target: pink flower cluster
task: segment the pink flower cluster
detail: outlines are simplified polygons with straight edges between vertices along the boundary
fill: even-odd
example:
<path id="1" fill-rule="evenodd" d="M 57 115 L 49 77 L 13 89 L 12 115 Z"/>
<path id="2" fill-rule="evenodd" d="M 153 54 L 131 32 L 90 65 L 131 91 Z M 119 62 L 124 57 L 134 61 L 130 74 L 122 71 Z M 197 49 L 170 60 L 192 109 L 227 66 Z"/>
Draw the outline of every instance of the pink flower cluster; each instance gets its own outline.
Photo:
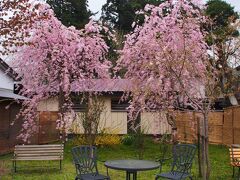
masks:
<path id="1" fill-rule="evenodd" d="M 60 108 L 64 110 L 64 114 L 61 114 L 58 123 L 58 129 L 66 129 L 69 124 L 71 124 L 70 117 L 73 112 L 71 106 L 71 101 L 70 97 L 71 89 L 71 84 L 75 81 L 75 86 L 80 82 L 86 79 L 109 78 L 109 74 L 108 71 L 112 64 L 105 58 L 108 52 L 108 48 L 100 32 L 107 29 L 99 25 L 93 21 L 91 21 L 81 30 L 77 30 L 73 27 L 66 27 L 55 17 L 52 10 L 46 5 L 42 4 L 39 8 L 39 16 L 43 14 L 47 17 L 46 18 L 33 22 L 33 26 L 26 30 L 30 33 L 30 37 L 26 39 L 27 44 L 21 48 L 15 56 L 14 65 L 20 78 L 22 79 L 21 83 L 23 87 L 21 94 L 30 98 L 24 102 L 22 112 L 18 115 L 24 117 L 25 121 L 20 137 L 26 141 L 37 129 L 37 107 L 40 101 L 53 96 L 61 96 L 61 92 L 63 95 L 63 101 Z"/>
<path id="2" fill-rule="evenodd" d="M 198 108 L 198 104 L 204 99 L 204 86 L 208 78 L 207 71 L 208 62 L 207 50 L 208 48 L 205 42 L 205 34 L 202 30 L 201 25 L 206 18 L 201 14 L 200 6 L 200 1 L 179 0 L 177 1 L 167 1 L 157 6 L 147 5 L 141 14 L 145 14 L 145 20 L 143 25 L 137 25 L 133 32 L 127 35 L 124 47 L 120 52 L 121 56 L 117 64 L 116 70 L 123 69 L 127 70 L 125 77 L 135 83 L 135 87 L 131 94 L 132 100 L 130 108 L 133 119 L 141 111 L 148 109 L 160 108 L 161 109 L 173 108 L 183 104 L 189 103 L 193 108 Z"/>

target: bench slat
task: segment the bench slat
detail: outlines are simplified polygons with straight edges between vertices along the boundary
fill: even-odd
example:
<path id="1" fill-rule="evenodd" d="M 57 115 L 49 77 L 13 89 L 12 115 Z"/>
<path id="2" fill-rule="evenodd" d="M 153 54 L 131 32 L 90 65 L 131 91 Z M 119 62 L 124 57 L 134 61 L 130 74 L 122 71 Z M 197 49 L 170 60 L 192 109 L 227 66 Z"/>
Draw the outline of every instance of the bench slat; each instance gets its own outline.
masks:
<path id="1" fill-rule="evenodd" d="M 57 156 L 62 157 L 65 155 L 61 154 L 41 154 L 43 155 L 39 154 L 21 154 L 13 156 L 16 158 L 21 157 L 28 157 L 26 156 L 31 157 L 40 157 L 43 156 L 41 157 L 53 156 Z"/>
<path id="2" fill-rule="evenodd" d="M 23 155 L 15 156 L 15 158 L 24 157 L 44 157 L 44 158 L 49 156 L 50 158 L 52 156 L 63 157 L 63 155 L 55 154 L 46 154 L 42 156 L 39 154 L 40 155 L 30 154 L 25 154 Z"/>
<path id="3" fill-rule="evenodd" d="M 230 154 L 230 156 L 239 156 L 240 154 L 240 153 L 236 154 Z"/>
<path id="4" fill-rule="evenodd" d="M 63 154 L 54 153 L 44 154 L 32 154 L 28 153 L 30 154 L 16 154 L 15 158 L 16 157 L 20 157 L 29 156 L 35 157 L 36 156 L 63 156 Z"/>
<path id="5" fill-rule="evenodd" d="M 63 153 L 40 153 L 36 154 L 35 152 L 35 154 L 31 153 L 25 153 L 23 154 L 15 154 L 16 157 L 21 156 L 29 155 L 36 156 L 40 156 L 43 155 L 41 156 L 54 155 L 63 156 Z"/>
<path id="6" fill-rule="evenodd" d="M 63 158 L 58 156 L 51 156 L 47 157 L 46 158 L 44 157 L 20 157 L 16 159 L 12 159 L 15 161 L 28 160 L 30 161 L 31 160 L 63 160 Z"/>
<path id="7" fill-rule="evenodd" d="M 54 152 L 59 153 L 63 153 L 63 150 L 60 149 L 59 151 L 58 149 L 56 150 L 57 149 L 45 150 L 41 149 L 33 151 L 31 150 L 26 150 L 28 149 L 24 150 L 16 150 L 13 152 L 18 153 L 24 153 L 28 152 L 33 153 L 46 153 L 44 152 L 49 153 Z"/>
<path id="8" fill-rule="evenodd" d="M 40 147 L 42 146 L 38 147 L 28 147 L 25 146 L 21 147 L 15 147 L 15 149 L 36 149 L 40 148 L 49 149 L 64 149 L 64 147 L 63 146 L 55 147 L 51 146 L 53 147 Z"/>
<path id="9" fill-rule="evenodd" d="M 49 144 L 45 145 L 17 145 L 14 147 L 62 147 L 65 145 L 61 144 Z"/>
<path id="10" fill-rule="evenodd" d="M 230 152 L 240 152 L 240 149 L 237 149 L 233 150 L 229 149 Z"/>
<path id="11" fill-rule="evenodd" d="M 16 148 L 15 151 L 21 151 L 28 150 L 32 151 L 41 150 L 47 150 L 45 151 L 50 150 L 63 150 L 63 148 L 55 148 L 51 147 L 47 148 L 40 147 L 42 148 Z"/>
<path id="12" fill-rule="evenodd" d="M 15 146 L 16 150 L 18 148 L 63 148 L 63 146 L 45 146 L 43 145 L 39 146 L 41 145 L 35 146 L 37 145 L 33 146 L 29 146 L 31 145 L 27 146 L 23 145 L 25 146 Z"/>
<path id="13" fill-rule="evenodd" d="M 240 162 L 240 156 L 230 156 L 230 159 L 234 158 L 235 159 L 239 159 Z"/>

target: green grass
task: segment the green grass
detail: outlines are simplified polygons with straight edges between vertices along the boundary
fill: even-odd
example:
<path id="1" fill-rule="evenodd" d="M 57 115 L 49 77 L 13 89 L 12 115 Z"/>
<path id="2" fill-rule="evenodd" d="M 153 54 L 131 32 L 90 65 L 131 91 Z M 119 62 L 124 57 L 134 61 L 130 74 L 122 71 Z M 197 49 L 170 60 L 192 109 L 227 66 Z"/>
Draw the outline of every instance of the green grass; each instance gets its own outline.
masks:
<path id="1" fill-rule="evenodd" d="M 63 166 L 63 170 L 61 172 L 58 170 L 59 166 L 59 162 L 55 161 L 48 162 L 48 161 L 33 162 L 29 161 L 22 162 L 18 162 L 18 173 L 11 173 L 12 164 L 11 160 L 12 154 L 0 156 L 0 179 L 3 180 L 44 180 L 70 180 L 74 179 L 75 175 L 75 168 L 72 162 L 71 152 L 70 151 L 73 146 L 71 142 L 68 142 L 65 147 Z M 211 173 L 211 180 L 219 179 L 226 180 L 231 179 L 232 169 L 229 164 L 229 158 L 228 149 L 223 146 L 210 145 Z M 100 173 L 104 174 L 106 173 L 106 169 L 101 161 L 117 159 L 137 159 L 138 156 L 136 148 L 133 146 L 121 145 L 123 144 L 112 147 L 106 147 L 98 148 L 98 160 L 99 158 L 98 166 Z M 153 160 L 159 155 L 159 144 L 153 142 L 148 138 L 145 145 L 144 159 Z M 153 180 L 158 170 L 152 170 L 138 173 L 138 180 Z M 121 180 L 125 179 L 125 172 L 113 170 L 110 170 L 109 173 L 112 180 Z M 197 156 L 194 162 L 192 171 L 194 179 L 198 179 Z M 169 169 L 169 165 L 163 166 L 163 171 L 167 171 Z"/>

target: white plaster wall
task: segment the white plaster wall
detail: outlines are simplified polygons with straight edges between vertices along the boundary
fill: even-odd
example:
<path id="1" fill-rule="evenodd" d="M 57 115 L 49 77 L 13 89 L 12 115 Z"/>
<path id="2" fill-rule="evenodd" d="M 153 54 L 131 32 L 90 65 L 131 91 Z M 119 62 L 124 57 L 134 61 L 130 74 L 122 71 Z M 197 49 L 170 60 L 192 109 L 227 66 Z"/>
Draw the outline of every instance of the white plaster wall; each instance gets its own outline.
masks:
<path id="1" fill-rule="evenodd" d="M 111 97 L 106 97 L 105 99 L 104 97 L 105 105 L 106 109 L 104 113 L 102 114 L 101 121 L 100 125 L 104 128 L 108 129 L 110 132 L 111 133 L 122 134 L 126 134 L 127 132 L 127 113 L 125 112 L 112 112 L 111 107 Z"/>
<path id="2" fill-rule="evenodd" d="M 111 97 L 101 97 L 104 99 L 105 107 L 106 107 L 104 111 L 101 116 L 99 128 L 99 131 L 106 129 L 108 133 L 125 134 L 127 134 L 127 112 L 121 112 L 111 111 Z M 171 128 L 168 124 L 166 118 L 165 113 L 157 112 L 143 112 L 141 115 L 141 127 L 145 134 L 162 134 L 169 133 L 171 132 Z M 58 111 L 58 98 L 56 97 L 41 102 L 38 107 L 38 111 Z M 83 133 L 83 129 L 81 123 L 81 112 L 77 112 L 75 118 L 71 127 L 68 131 L 74 133 L 79 134 Z"/>
<path id="3" fill-rule="evenodd" d="M 14 89 L 14 80 L 7 75 L 2 71 L 0 69 L 0 88 L 2 88 L 12 90 Z"/>
<path id="4" fill-rule="evenodd" d="M 111 98 L 109 97 L 104 97 L 105 109 L 101 116 L 99 127 L 99 131 L 105 129 L 107 133 L 116 134 L 126 134 L 127 132 L 127 113 L 125 112 L 112 112 L 111 109 Z M 69 131 L 71 131 L 78 134 L 79 133 L 83 133 L 83 129 L 81 124 L 81 120 L 80 115 L 81 117 L 81 112 L 78 112 L 72 126 L 72 130 Z"/>
<path id="5" fill-rule="evenodd" d="M 41 101 L 39 104 L 37 108 L 38 111 L 58 111 L 59 108 L 58 97 L 53 97 L 55 98 L 50 98 L 46 100 Z"/>
<path id="6" fill-rule="evenodd" d="M 166 118 L 166 114 L 163 112 L 143 112 L 141 115 L 141 127 L 142 131 L 146 134 L 170 134 L 171 132 L 171 127 L 168 123 Z"/>

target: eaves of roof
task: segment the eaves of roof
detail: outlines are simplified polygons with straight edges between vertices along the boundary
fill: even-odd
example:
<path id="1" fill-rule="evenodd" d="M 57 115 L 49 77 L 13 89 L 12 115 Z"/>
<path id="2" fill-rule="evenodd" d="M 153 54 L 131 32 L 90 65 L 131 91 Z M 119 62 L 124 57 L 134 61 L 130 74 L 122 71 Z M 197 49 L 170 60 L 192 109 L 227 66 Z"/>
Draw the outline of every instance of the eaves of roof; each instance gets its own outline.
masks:
<path id="1" fill-rule="evenodd" d="M 17 73 L 4 61 L 0 58 L 0 70 L 1 70 L 7 75 L 14 80 L 18 79 L 17 78 Z"/>

